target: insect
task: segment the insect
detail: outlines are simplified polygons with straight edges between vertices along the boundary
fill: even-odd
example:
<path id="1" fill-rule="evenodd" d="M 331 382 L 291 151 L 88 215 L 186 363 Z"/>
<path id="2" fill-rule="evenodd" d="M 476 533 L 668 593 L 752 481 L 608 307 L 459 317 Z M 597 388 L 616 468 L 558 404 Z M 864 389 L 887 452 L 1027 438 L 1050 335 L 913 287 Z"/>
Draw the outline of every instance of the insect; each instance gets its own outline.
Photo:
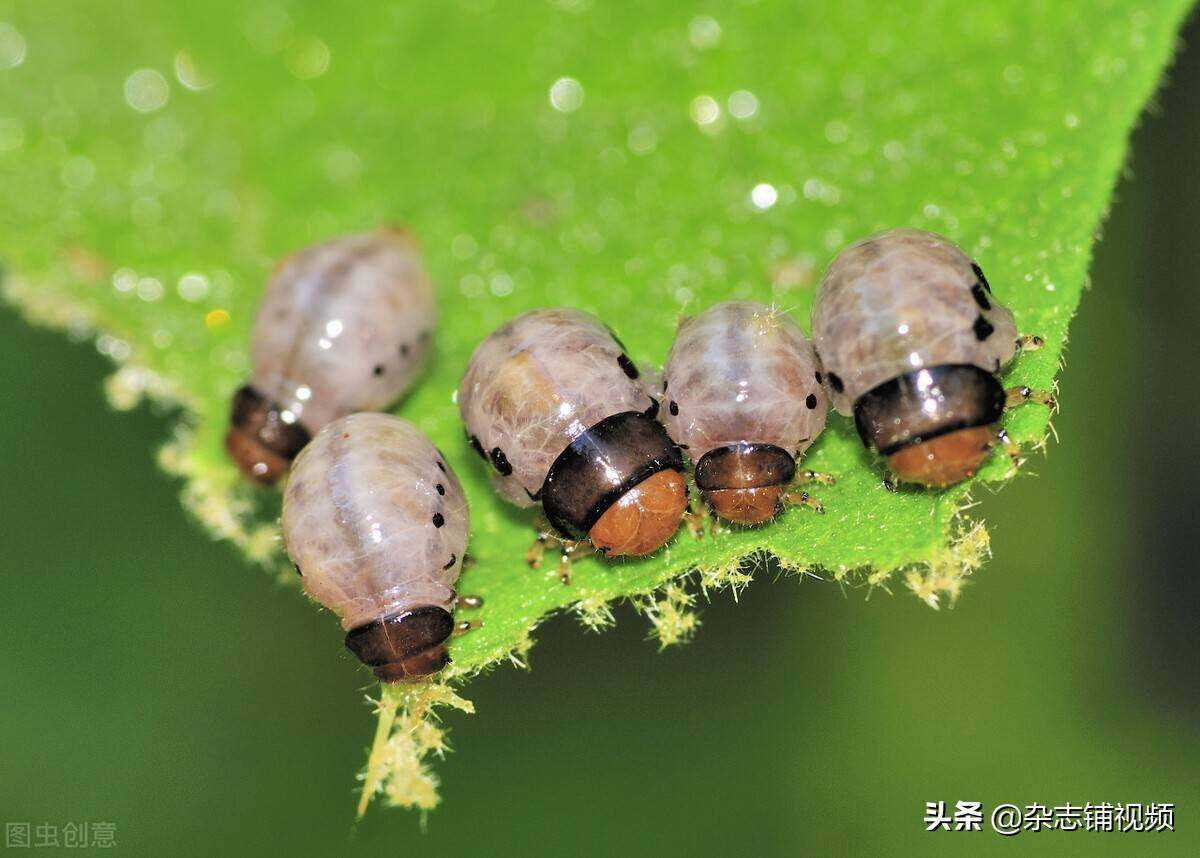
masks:
<path id="1" fill-rule="evenodd" d="M 414 240 L 401 230 L 386 228 L 369 233 L 341 237 L 303 249 L 286 258 L 272 275 L 259 309 L 252 334 L 252 377 L 233 397 L 231 427 L 225 439 L 228 453 L 248 479 L 265 484 L 276 481 L 315 432 L 330 421 L 353 412 L 380 410 L 398 398 L 414 379 L 431 344 L 436 317 L 432 287 L 422 267 Z"/>
<path id="2" fill-rule="evenodd" d="M 347 647 L 385 682 L 421 679 L 442 669 L 450 660 L 444 644 L 452 633 L 474 627 L 472 623 L 455 624 L 451 614 L 460 600 L 453 587 L 463 567 L 469 528 L 468 505 L 458 480 L 433 443 L 410 422 L 382 413 L 358 413 L 328 423 L 298 455 L 284 494 L 282 526 L 286 551 L 300 573 L 306 593 L 340 617 Z M 462 598 L 463 605 L 478 607 L 479 599 Z"/>
<path id="3" fill-rule="evenodd" d="M 814 341 L 833 406 L 844 415 L 853 416 L 863 444 L 883 454 L 898 480 L 936 488 L 954 484 L 974 474 L 1003 436 L 996 426 L 1006 406 L 1032 401 L 1052 405 L 1050 396 L 1024 387 L 1005 392 L 996 375 L 1020 348 L 1040 348 L 1040 337 L 1018 337 L 1012 313 L 997 301 L 980 267 L 957 246 L 940 235 L 913 229 L 894 229 L 848 246 L 831 264 L 819 288 L 813 313 Z"/>
<path id="4" fill-rule="evenodd" d="M 643 385 L 640 372 L 614 334 L 592 315 L 572 309 L 539 309 L 522 314 L 493 332 L 475 349 L 458 390 L 458 405 L 472 446 L 494 471 L 498 492 L 521 507 L 540 503 L 551 526 L 563 540 L 562 578 L 568 581 L 570 552 L 585 539 L 606 556 L 649 554 L 665 544 L 677 530 L 687 502 L 682 454 L 655 418 L 659 405 Z M 548 533 L 543 533 L 528 560 L 537 567 Z"/>
<path id="5" fill-rule="evenodd" d="M 795 321 L 785 313 L 756 302 L 732 301 L 718 304 L 680 324 L 663 371 L 664 422 L 669 433 L 694 461 L 696 486 L 719 517 L 742 524 L 758 524 L 773 518 L 785 499 L 821 509 L 807 492 L 787 490 L 796 476 L 796 463 L 824 428 L 829 403 L 818 377 L 813 348 Z"/>

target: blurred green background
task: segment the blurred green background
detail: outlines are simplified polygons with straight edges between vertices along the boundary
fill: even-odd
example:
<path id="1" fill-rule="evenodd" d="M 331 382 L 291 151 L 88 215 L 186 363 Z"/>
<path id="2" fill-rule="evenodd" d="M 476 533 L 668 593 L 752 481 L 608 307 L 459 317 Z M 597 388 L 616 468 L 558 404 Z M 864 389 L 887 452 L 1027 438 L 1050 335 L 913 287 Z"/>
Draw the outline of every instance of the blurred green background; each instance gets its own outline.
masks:
<path id="1" fill-rule="evenodd" d="M 1200 590 L 1194 537 L 1200 463 L 1192 436 L 1200 418 L 1194 384 L 1200 243 L 1192 235 L 1199 212 L 1200 51 L 1184 51 L 1154 112 L 1143 124 L 1070 343 L 1056 427 L 1063 440 L 1007 490 L 980 498 L 996 551 L 954 610 L 934 613 L 906 593 L 874 593 L 759 573 L 736 607 L 725 594 L 703 609 L 703 628 L 694 644 L 658 655 L 644 619 L 622 607 L 615 630 L 595 636 L 564 616 L 540 630 L 530 672 L 502 668 L 468 686 L 478 716 L 448 715 L 455 752 L 437 766 L 445 805 L 428 818 L 376 808 L 355 827 L 353 777 L 372 735 L 364 676 L 342 649 L 334 621 L 200 533 L 177 502 L 178 487 L 156 470 L 151 452 L 167 435 L 171 416 L 148 408 L 116 415 L 100 393 L 109 365 L 89 346 L 24 326 L 8 308 L 0 312 L 0 459 L 5 545 L 0 561 L 0 821 L 113 821 L 118 852 L 141 855 L 257 854 L 268 849 L 292 856 L 421 850 L 433 854 L 985 854 L 1004 849 L 1040 854 L 1196 855 L 1200 848 L 1200 660 L 1196 656 Z M 921 821 L 925 800 L 1020 803 L 1176 802 L 1178 831 L 1172 834 L 924 833 Z"/>

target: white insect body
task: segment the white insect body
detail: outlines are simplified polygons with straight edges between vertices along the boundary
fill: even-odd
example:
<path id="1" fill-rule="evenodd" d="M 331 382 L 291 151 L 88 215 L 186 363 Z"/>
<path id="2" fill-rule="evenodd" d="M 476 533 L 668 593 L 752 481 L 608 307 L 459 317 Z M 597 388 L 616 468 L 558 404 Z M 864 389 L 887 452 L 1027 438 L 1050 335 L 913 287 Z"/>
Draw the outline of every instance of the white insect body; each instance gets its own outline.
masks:
<path id="1" fill-rule="evenodd" d="M 833 405 L 842 414 L 854 417 L 863 442 L 885 456 L 899 479 L 931 486 L 949 485 L 970 476 L 985 461 L 996 441 L 996 426 L 1005 405 L 1006 395 L 996 376 L 1018 348 L 1013 314 L 997 302 L 980 267 L 956 245 L 940 235 L 913 229 L 895 229 L 860 241 L 843 250 L 829 268 L 819 288 L 812 316 L 814 341 Z"/>
<path id="2" fill-rule="evenodd" d="M 609 329 L 593 316 L 577 310 L 560 308 L 529 311 L 492 332 L 474 351 L 458 391 L 458 405 L 472 445 L 496 472 L 497 488 L 508 500 L 525 507 L 540 502 L 552 524 L 564 535 L 576 540 L 587 536 L 598 549 L 610 555 L 650 553 L 666 542 L 678 527 L 686 502 L 682 456 L 655 418 L 658 403 L 644 387 L 639 370 Z"/>
<path id="3" fill-rule="evenodd" d="M 406 232 L 382 228 L 370 233 L 340 237 L 296 252 L 283 261 L 269 281 L 257 315 L 252 337 L 253 375 L 234 397 L 231 429 L 225 442 L 232 457 L 249 478 L 263 483 L 276 481 L 309 438 L 328 422 L 349 413 L 381 410 L 397 399 L 414 380 L 431 345 L 436 316 L 433 291 L 414 242 Z"/>
<path id="4" fill-rule="evenodd" d="M 456 600 L 454 585 L 462 569 L 469 529 L 467 501 L 457 478 L 433 443 L 410 422 L 383 413 L 358 413 L 328 423 L 298 455 L 285 489 L 282 522 L 286 550 L 300 573 L 306 593 L 335 613 L 348 631 L 345 644 L 384 680 L 417 679 L 436 671 L 449 661 L 444 644 L 454 628 L 452 613 Z"/>

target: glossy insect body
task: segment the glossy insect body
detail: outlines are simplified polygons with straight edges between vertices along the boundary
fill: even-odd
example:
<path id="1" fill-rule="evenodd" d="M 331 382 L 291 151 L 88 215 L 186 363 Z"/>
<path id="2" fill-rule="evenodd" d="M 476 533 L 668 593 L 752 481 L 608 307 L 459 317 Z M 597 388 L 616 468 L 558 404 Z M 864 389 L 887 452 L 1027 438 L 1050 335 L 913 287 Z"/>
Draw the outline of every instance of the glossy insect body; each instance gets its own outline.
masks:
<path id="1" fill-rule="evenodd" d="M 720 303 L 681 324 L 663 370 L 664 421 L 669 433 L 696 463 L 696 484 L 719 516 L 738 523 L 758 524 L 775 516 L 783 491 L 796 474 L 796 463 L 824 427 L 829 403 L 818 377 L 813 347 L 789 315 L 755 302 Z"/>
<path id="2" fill-rule="evenodd" d="M 347 630 L 346 645 L 384 681 L 419 679 L 441 669 L 449 660 L 444 644 L 454 629 L 451 613 L 457 600 L 453 586 L 461 571 L 469 527 L 467 503 L 458 480 L 433 443 L 410 422 L 385 414 L 363 413 L 343 417 L 325 426 L 298 456 L 285 491 L 282 520 L 285 545 L 309 595 L 335 613 Z"/>
<path id="3" fill-rule="evenodd" d="M 540 501 L 549 520 L 560 533 L 576 540 L 588 536 L 597 549 L 609 555 L 646 555 L 664 544 L 677 529 L 686 504 L 682 455 L 654 417 L 658 405 L 642 385 L 637 368 L 610 331 L 591 315 L 571 309 L 545 309 L 528 312 L 500 327 L 476 348 L 459 388 L 458 403 L 471 443 L 496 472 L 498 490 L 508 499 L 524 507 Z"/>
<path id="4" fill-rule="evenodd" d="M 284 260 L 271 278 L 257 315 L 252 338 L 253 373 L 248 383 L 235 394 L 226 446 L 232 458 L 249 478 L 264 483 L 276 481 L 314 432 L 332 420 L 352 412 L 382 409 L 403 393 L 415 376 L 430 345 L 435 321 L 434 295 L 412 239 L 399 230 L 383 229 L 371 233 L 342 237 L 301 250 Z"/>
<path id="5" fill-rule="evenodd" d="M 995 375 L 1016 353 L 1016 330 L 1011 312 L 997 302 L 981 269 L 957 246 L 939 235 L 912 229 L 895 229 L 849 246 L 833 261 L 821 284 L 813 313 L 814 340 L 834 407 L 846 416 L 853 415 L 862 441 L 888 458 L 889 466 L 900 480 L 932 486 L 950 485 L 968 477 L 985 461 L 996 441 L 996 425 L 1004 408 L 1006 395 Z"/>

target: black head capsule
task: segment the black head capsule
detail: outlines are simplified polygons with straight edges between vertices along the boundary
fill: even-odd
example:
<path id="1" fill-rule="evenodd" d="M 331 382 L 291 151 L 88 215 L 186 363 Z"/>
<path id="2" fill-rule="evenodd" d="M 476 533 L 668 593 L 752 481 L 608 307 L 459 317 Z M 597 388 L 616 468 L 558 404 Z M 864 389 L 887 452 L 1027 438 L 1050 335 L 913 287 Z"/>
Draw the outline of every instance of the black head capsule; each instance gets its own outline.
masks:
<path id="1" fill-rule="evenodd" d="M 351 630 L 345 637 L 345 646 L 364 663 L 373 668 L 375 675 L 384 682 L 412 681 L 429 677 L 451 662 L 445 645 L 454 629 L 453 616 L 442 607 L 426 606 L 388 616 Z"/>
<path id="2" fill-rule="evenodd" d="M 231 425 L 225 439 L 225 446 L 231 458 L 246 477 L 261 484 L 273 483 L 286 472 L 294 458 L 310 439 L 310 434 L 299 422 L 286 420 L 282 409 L 250 386 L 242 386 L 233 397 L 231 412 Z"/>
<path id="3" fill-rule="evenodd" d="M 774 445 L 741 443 L 722 447 L 709 451 L 696 464 L 695 476 L 697 487 L 718 515 L 736 523 L 749 525 L 760 524 L 771 520 L 778 512 L 784 488 L 795 476 L 795 460 L 788 452 Z"/>
<path id="4" fill-rule="evenodd" d="M 988 457 L 996 441 L 996 424 L 1002 415 L 1005 402 L 1005 392 L 994 375 L 972 364 L 949 364 L 912 371 L 873 388 L 855 401 L 853 413 L 862 442 L 886 457 L 892 470 L 900 480 L 935 487 L 952 485 L 974 474 Z"/>
<path id="5" fill-rule="evenodd" d="M 681 452 L 658 422 L 641 412 L 623 412 L 601 420 L 574 440 L 552 463 L 539 494 L 548 520 L 564 535 L 578 539 L 587 536 L 598 549 L 609 556 L 649 554 L 665 543 L 676 531 L 688 497 L 682 474 L 684 465 Z"/>

